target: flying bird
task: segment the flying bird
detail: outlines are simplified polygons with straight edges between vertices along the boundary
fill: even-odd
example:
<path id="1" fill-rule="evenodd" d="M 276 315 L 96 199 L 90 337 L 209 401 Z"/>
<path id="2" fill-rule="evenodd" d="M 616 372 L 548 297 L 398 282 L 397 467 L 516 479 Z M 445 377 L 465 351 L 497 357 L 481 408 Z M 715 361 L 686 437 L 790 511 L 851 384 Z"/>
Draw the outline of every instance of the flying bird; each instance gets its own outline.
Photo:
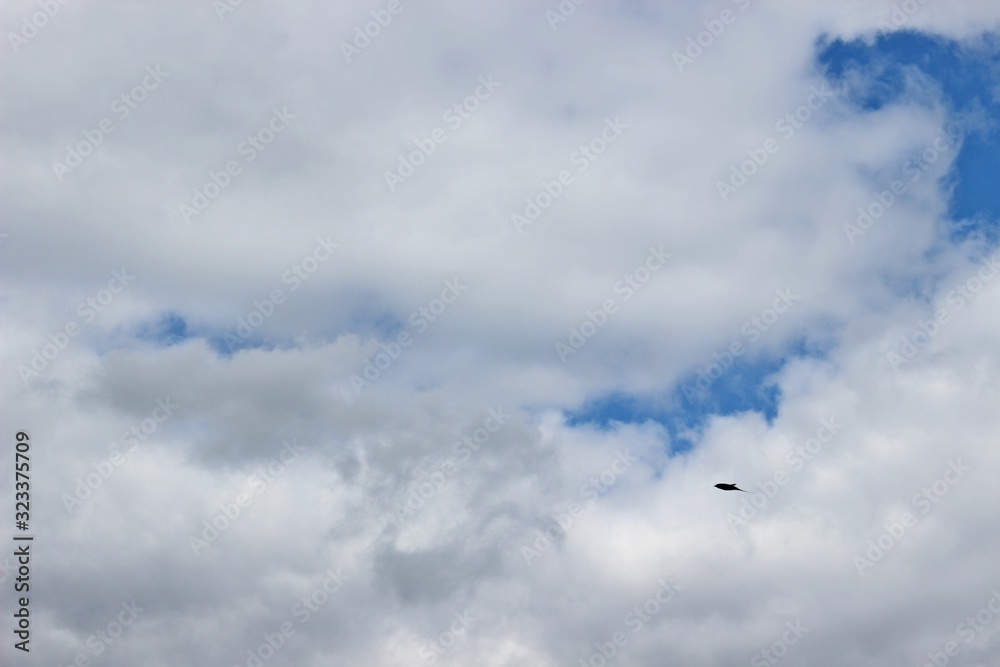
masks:
<path id="1" fill-rule="evenodd" d="M 748 492 L 739 488 L 734 484 L 723 483 L 719 483 L 714 486 L 722 490 L 731 491 L 735 490 L 737 491 Z"/>

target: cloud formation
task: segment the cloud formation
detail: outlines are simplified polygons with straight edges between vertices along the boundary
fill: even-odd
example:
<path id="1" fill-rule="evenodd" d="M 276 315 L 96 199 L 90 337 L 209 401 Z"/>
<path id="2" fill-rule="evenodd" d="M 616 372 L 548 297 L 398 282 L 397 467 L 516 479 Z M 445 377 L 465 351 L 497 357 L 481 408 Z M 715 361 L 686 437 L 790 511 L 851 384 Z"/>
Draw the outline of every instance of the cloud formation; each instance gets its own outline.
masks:
<path id="1" fill-rule="evenodd" d="M 994 209 L 960 217 L 952 204 L 984 169 L 971 150 L 995 140 L 998 9 L 991 2 L 904 2 L 528 3 L 389 2 L 268 6 L 232 0 L 130 6 L 50 1 L 6 4 L 3 133 L 3 422 L 6 434 L 31 433 L 31 654 L 15 649 L 8 629 L 2 651 L 18 664 L 189 665 L 772 665 L 995 664 L 1000 661 L 997 505 L 1000 298 Z M 993 80 L 899 64 L 891 39 L 929 39 L 961 61 L 993 68 Z M 15 608 L 16 558 L 0 558 L 4 608 Z M 717 481 L 733 481 L 750 494 L 718 493 Z"/>

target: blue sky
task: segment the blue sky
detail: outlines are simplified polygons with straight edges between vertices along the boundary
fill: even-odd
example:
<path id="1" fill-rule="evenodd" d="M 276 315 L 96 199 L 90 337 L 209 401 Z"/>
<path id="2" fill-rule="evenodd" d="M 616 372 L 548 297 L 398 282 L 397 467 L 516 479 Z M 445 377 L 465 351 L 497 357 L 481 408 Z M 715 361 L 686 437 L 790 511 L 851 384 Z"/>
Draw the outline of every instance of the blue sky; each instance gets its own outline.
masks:
<path id="1" fill-rule="evenodd" d="M 831 82 L 842 83 L 847 72 L 860 74 L 869 85 L 854 100 L 865 111 L 875 111 L 887 105 L 899 102 L 905 91 L 904 82 L 908 72 L 916 70 L 940 87 L 943 101 L 954 117 L 963 113 L 978 113 L 987 123 L 968 133 L 955 163 L 954 188 L 947 211 L 960 237 L 973 230 L 961 225 L 961 221 L 976 221 L 976 228 L 992 235 L 996 233 L 996 221 L 1000 214 L 1000 190 L 997 186 L 997 175 L 1000 171 L 1000 96 L 997 77 L 1000 70 L 1000 46 L 995 36 L 984 35 L 982 42 L 973 47 L 944 38 L 904 31 L 878 35 L 872 42 L 861 38 L 851 41 L 833 40 L 821 47 L 817 60 Z"/>

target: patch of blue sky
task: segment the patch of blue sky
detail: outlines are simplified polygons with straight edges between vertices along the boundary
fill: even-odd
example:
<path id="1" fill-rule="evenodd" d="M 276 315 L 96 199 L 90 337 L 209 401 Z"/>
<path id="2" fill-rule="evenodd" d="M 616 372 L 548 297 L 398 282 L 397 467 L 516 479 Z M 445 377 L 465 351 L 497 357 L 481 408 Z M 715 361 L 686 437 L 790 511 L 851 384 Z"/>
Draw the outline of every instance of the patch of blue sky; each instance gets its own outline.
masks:
<path id="1" fill-rule="evenodd" d="M 408 317 L 400 304 L 390 303 L 380 291 L 360 285 L 350 285 L 330 296 L 337 304 L 335 310 L 342 315 L 337 317 L 333 329 L 325 335 L 335 337 L 342 334 L 354 333 L 362 338 L 373 337 L 382 341 L 394 340 L 400 332 L 410 327 L 409 323 L 403 318 Z"/>
<path id="2" fill-rule="evenodd" d="M 909 92 L 908 83 L 918 79 L 937 92 L 933 99 L 944 103 L 955 121 L 965 129 L 962 146 L 955 160 L 948 214 L 952 222 L 948 238 L 955 243 L 975 236 L 991 244 L 996 242 L 1000 228 L 1000 188 L 996 184 L 1000 169 L 1000 35 L 985 34 L 973 44 L 965 44 L 913 31 L 898 31 L 878 35 L 874 40 L 834 41 L 820 42 L 817 61 L 832 84 L 846 85 L 848 98 L 864 111 L 874 111 L 901 101 Z"/>
<path id="3" fill-rule="evenodd" d="M 180 314 L 169 312 L 155 320 L 141 323 L 136 327 L 134 335 L 135 340 L 151 344 L 158 347 L 168 347 L 179 344 L 196 337 L 203 337 L 210 348 L 222 356 L 229 356 L 244 349 L 269 348 L 275 347 L 274 343 L 266 340 L 255 332 L 243 339 L 234 328 L 227 331 L 195 331 Z"/>
<path id="4" fill-rule="evenodd" d="M 733 367 L 706 385 L 704 390 L 695 389 L 696 375 L 689 376 L 666 395 L 640 395 L 615 391 L 595 399 L 567 415 L 568 426 L 592 425 L 602 429 L 614 428 L 615 422 L 626 424 L 640 424 L 651 420 L 662 426 L 669 435 L 672 454 L 682 453 L 692 448 L 692 436 L 714 415 L 728 415 L 752 410 L 762 412 L 769 421 L 776 415 L 780 394 L 775 386 L 767 384 L 766 380 L 782 366 L 781 360 L 761 360 L 754 362 L 738 360 Z"/>
<path id="5" fill-rule="evenodd" d="M 245 316 L 226 330 L 203 330 L 193 326 L 182 316 L 173 312 L 169 312 L 154 320 L 141 323 L 128 332 L 135 340 L 161 347 L 167 347 L 179 344 L 196 337 L 204 338 L 209 347 L 222 356 L 228 357 L 242 350 L 257 349 L 287 349 L 295 346 L 294 341 L 274 336 L 265 332 L 266 327 L 251 327 Z M 390 311 L 369 306 L 360 306 L 352 309 L 346 319 L 344 327 L 346 331 L 355 333 L 363 337 L 372 336 L 382 341 L 395 340 L 397 334 L 410 326 Z"/>
<path id="6" fill-rule="evenodd" d="M 189 328 L 184 318 L 174 312 L 168 312 L 157 320 L 139 325 L 135 338 L 140 341 L 149 342 L 157 346 L 167 347 L 182 343 L 196 335 Z"/>
<path id="7" fill-rule="evenodd" d="M 386 311 L 369 315 L 363 318 L 359 317 L 355 318 L 355 326 L 357 330 L 370 332 L 380 340 L 385 341 L 394 340 L 402 331 L 410 328 L 410 324 L 402 320 L 393 313 Z"/>
<path id="8" fill-rule="evenodd" d="M 246 338 L 240 337 L 234 330 L 206 336 L 206 342 L 210 348 L 222 357 L 228 357 L 246 350 L 259 349 L 270 350 L 279 347 L 274 341 L 254 334 Z"/>
<path id="9" fill-rule="evenodd" d="M 833 342 L 833 336 L 812 340 L 800 339 L 792 343 L 779 355 L 751 355 L 736 358 L 726 367 L 716 362 L 694 368 L 665 394 L 636 394 L 614 391 L 589 401 L 579 409 L 567 414 L 567 425 L 572 427 L 588 425 L 603 429 L 615 429 L 615 423 L 638 424 L 652 421 L 662 426 L 670 438 L 670 455 L 683 454 L 693 447 L 707 423 L 713 416 L 727 416 L 751 411 L 761 413 L 769 425 L 777 417 L 782 394 L 773 377 L 791 360 L 805 357 L 824 358 Z"/>
<path id="10" fill-rule="evenodd" d="M 614 428 L 615 421 L 625 424 L 640 424 L 651 420 L 662 426 L 670 438 L 670 455 L 681 454 L 691 449 L 698 434 L 711 417 L 731 415 L 751 411 L 761 412 L 769 422 L 776 416 L 780 399 L 780 390 L 768 379 L 784 365 L 784 359 L 762 359 L 754 361 L 739 360 L 729 369 L 707 384 L 704 390 L 695 389 L 697 377 L 691 375 L 664 396 L 642 395 L 614 392 L 591 401 L 579 410 L 569 414 L 567 420 L 568 426 L 592 425 L 602 429 Z"/>

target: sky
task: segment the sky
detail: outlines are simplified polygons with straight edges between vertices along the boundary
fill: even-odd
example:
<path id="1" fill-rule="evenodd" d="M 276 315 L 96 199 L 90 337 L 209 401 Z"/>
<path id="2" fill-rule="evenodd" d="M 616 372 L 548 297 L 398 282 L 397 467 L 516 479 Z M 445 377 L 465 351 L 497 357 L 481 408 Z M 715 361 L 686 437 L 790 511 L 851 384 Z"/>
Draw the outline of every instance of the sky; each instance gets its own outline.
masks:
<path id="1" fill-rule="evenodd" d="M 5 521 L 0 569 L 3 665 L 318 667 L 322 665 L 538 667 L 794 665 L 983 667 L 1000 665 L 1000 448 L 1000 226 L 1000 5 L 985 1 L 763 0 L 473 3 L 400 0 L 346 3 L 12 1 L 3 4 L 0 344 Z"/>

